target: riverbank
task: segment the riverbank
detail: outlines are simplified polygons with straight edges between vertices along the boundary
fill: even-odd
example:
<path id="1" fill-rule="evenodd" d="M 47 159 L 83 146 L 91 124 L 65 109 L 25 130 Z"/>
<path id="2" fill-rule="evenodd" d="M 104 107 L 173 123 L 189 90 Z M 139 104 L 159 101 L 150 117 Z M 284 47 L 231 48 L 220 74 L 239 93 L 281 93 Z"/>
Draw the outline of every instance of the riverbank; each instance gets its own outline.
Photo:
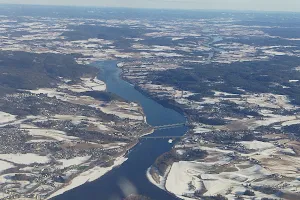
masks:
<path id="1" fill-rule="evenodd" d="M 128 159 L 123 156 L 119 156 L 121 157 L 116 158 L 113 165 L 109 167 L 102 167 L 96 166 L 80 174 L 74 178 L 71 182 L 64 186 L 60 189 L 55 192 L 50 196 L 46 199 L 51 199 L 68 191 L 87 183 L 94 181 L 98 179 L 110 171 L 117 167 L 121 165 Z"/>
<path id="2" fill-rule="evenodd" d="M 63 194 L 73 189 L 83 185 L 94 181 L 100 178 L 109 172 L 123 164 L 128 159 L 127 157 L 130 152 L 139 142 L 138 138 L 148 135 L 152 134 L 155 130 L 149 126 L 149 128 L 140 130 L 143 132 L 138 133 L 137 139 L 127 146 L 124 152 L 120 153 L 119 157 L 115 158 L 112 166 L 107 167 L 103 167 L 95 165 L 96 166 L 91 167 L 87 170 L 82 172 L 77 175 L 75 175 L 73 179 L 68 183 L 67 183 L 62 187 L 49 196 L 47 199 L 51 199 L 58 196 Z M 104 110 L 100 105 L 94 107 L 104 111 L 106 113 L 116 115 L 122 118 L 127 119 L 133 120 L 142 121 L 147 124 L 146 117 L 143 112 L 143 110 L 141 106 L 135 103 L 126 102 L 121 101 L 128 107 L 127 104 L 131 106 L 131 109 L 136 108 L 133 110 L 128 109 L 127 113 L 123 115 L 114 111 L 108 109 Z M 73 92 L 101 91 L 106 91 L 106 84 L 102 81 L 95 77 L 92 83 L 87 82 L 91 79 L 84 79 L 84 84 L 73 87 L 63 87 L 70 90 L 71 88 Z M 130 117 L 129 112 L 136 112 L 137 109 L 141 115 L 141 117 Z M 96 100 L 97 98 L 91 96 L 90 98 L 95 98 L 94 104 L 101 104 Z M 105 130 L 109 130 L 106 127 Z"/>
<path id="3" fill-rule="evenodd" d="M 152 100 L 157 102 L 166 108 L 172 109 L 173 110 L 185 116 L 187 116 L 186 115 L 183 108 L 179 106 L 180 105 L 174 103 L 169 100 L 163 100 L 152 95 L 151 95 L 147 92 L 135 84 L 131 82 L 131 80 L 127 78 L 121 72 L 120 77 L 121 78 L 127 82 L 133 85 L 134 88 L 141 93 Z"/>
<path id="4" fill-rule="evenodd" d="M 151 127 L 148 129 L 144 129 L 136 135 L 136 143 L 126 147 L 130 150 L 126 153 L 127 160 L 117 167 L 113 168 L 113 170 L 95 181 L 82 187 L 76 187 L 71 191 L 55 197 L 56 200 L 73 199 L 83 199 L 88 198 L 92 199 L 96 196 L 98 196 L 102 199 L 116 199 L 120 200 L 126 198 L 129 194 L 120 186 L 120 182 L 124 182 L 124 178 L 131 186 L 140 195 L 146 196 L 154 200 L 160 199 L 169 200 L 178 200 L 175 196 L 158 188 L 148 181 L 146 174 L 147 169 L 154 163 L 157 157 L 171 150 L 173 144 L 168 143 L 168 139 L 149 139 L 137 140 L 143 136 L 152 134 L 155 136 L 159 135 L 180 136 L 186 132 L 186 127 L 181 127 L 172 129 L 155 130 Z M 152 126 L 159 126 L 169 124 L 173 124 L 184 123 L 186 120 L 181 114 L 171 109 L 168 109 L 142 93 L 129 83 L 123 80 L 120 75 L 120 69 L 116 67 L 117 63 L 114 61 L 104 61 L 94 64 L 99 68 L 101 72 L 97 78 L 101 80 L 107 84 L 106 91 L 112 94 L 117 95 L 129 102 L 135 102 L 143 109 L 145 118 L 148 124 Z M 140 127 L 132 127 L 132 129 L 126 131 L 125 136 L 130 136 L 133 131 Z M 102 188 L 100 190 L 94 188 Z"/>
<path id="5" fill-rule="evenodd" d="M 129 145 L 125 153 L 123 153 L 118 157 L 115 160 L 113 165 L 109 167 L 105 167 L 95 166 L 88 170 L 83 172 L 78 175 L 69 183 L 64 186 L 60 189 L 59 189 L 49 196 L 47 199 L 51 199 L 57 196 L 64 194 L 64 193 L 73 189 L 81 186 L 87 183 L 93 182 L 94 181 L 100 178 L 109 172 L 120 166 L 127 161 L 127 157 L 131 150 L 136 147 L 139 143 L 139 141 L 137 140 L 130 145 Z M 152 134 L 155 131 L 152 127 L 149 131 L 141 135 L 141 137 Z"/>

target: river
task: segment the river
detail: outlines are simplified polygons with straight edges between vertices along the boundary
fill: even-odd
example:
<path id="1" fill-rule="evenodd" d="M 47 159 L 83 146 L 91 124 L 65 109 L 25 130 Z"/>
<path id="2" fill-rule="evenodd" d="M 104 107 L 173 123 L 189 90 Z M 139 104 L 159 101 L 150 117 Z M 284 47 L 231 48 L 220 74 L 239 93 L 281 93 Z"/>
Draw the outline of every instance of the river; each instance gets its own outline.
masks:
<path id="1" fill-rule="evenodd" d="M 168 144 L 168 139 L 144 139 L 139 142 L 130 152 L 128 155 L 128 160 L 119 167 L 114 169 L 96 181 L 89 183 L 83 185 L 54 198 L 56 200 L 96 200 L 120 200 L 124 198 L 126 194 L 135 191 L 140 194 L 147 196 L 154 200 L 178 200 L 178 198 L 160 189 L 149 182 L 146 176 L 147 169 L 153 164 L 157 157 L 170 150 L 174 144 Z M 121 69 L 116 66 L 117 62 L 115 61 L 104 61 L 93 64 L 102 69 L 99 78 L 107 84 L 107 91 L 116 94 L 129 101 L 138 102 L 143 108 L 148 123 L 153 126 L 172 124 L 179 123 L 184 123 L 186 120 L 183 115 L 171 109 L 164 107 L 155 101 L 146 96 L 137 90 L 130 84 L 120 78 Z M 179 136 L 184 135 L 187 130 L 186 126 L 177 128 L 161 130 L 157 130 L 150 136 Z"/>

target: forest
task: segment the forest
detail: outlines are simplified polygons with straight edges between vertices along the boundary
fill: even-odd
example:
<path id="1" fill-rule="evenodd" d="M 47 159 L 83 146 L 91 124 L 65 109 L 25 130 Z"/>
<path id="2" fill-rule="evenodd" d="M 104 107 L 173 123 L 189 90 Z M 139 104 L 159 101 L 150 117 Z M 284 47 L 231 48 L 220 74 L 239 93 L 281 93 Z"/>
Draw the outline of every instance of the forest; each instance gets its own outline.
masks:
<path id="1" fill-rule="evenodd" d="M 272 59 L 267 61 L 243 62 L 239 62 L 228 64 L 221 64 L 213 63 L 205 65 L 195 64 L 189 64 L 186 68 L 182 68 L 160 72 L 155 72 L 151 74 L 151 79 L 154 84 L 158 84 L 171 85 L 183 90 L 187 90 L 198 94 L 192 97 L 195 100 L 199 100 L 203 97 L 211 96 L 215 93 L 211 91 L 219 91 L 237 94 L 244 94 L 245 92 L 258 93 L 271 93 L 285 95 L 289 96 L 292 102 L 296 104 L 300 104 L 300 82 L 290 80 L 300 80 L 300 71 L 296 70 L 300 62 L 300 58 L 296 57 L 282 56 L 277 56 Z"/>

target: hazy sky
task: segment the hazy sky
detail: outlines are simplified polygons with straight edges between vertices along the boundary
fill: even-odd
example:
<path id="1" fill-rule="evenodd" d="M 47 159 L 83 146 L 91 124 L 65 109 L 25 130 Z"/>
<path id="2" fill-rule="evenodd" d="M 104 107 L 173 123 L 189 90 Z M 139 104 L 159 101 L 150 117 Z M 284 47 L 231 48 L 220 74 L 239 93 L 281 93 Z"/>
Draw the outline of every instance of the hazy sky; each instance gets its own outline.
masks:
<path id="1" fill-rule="evenodd" d="M 40 4 L 55 5 L 90 6 L 120 7 L 157 8 L 168 8 L 175 9 L 173 8 L 190 9 L 211 9 L 234 10 L 255 10 L 278 11 L 295 11 L 300 12 L 300 0 L 0 0 L 0 3 L 15 4 Z"/>

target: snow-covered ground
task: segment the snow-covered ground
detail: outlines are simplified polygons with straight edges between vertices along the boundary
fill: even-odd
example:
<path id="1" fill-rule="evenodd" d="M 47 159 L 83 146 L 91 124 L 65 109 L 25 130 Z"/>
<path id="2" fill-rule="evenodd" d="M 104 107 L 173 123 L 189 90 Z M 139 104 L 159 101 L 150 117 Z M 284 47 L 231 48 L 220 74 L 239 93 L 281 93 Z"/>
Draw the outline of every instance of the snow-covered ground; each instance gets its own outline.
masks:
<path id="1" fill-rule="evenodd" d="M 103 112 L 108 114 L 112 114 L 124 119 L 130 119 L 134 120 L 145 121 L 145 118 L 141 111 L 141 107 L 136 104 L 132 103 L 129 104 L 125 102 L 114 101 L 109 103 L 105 106 L 99 107 L 99 109 Z"/>
<path id="2" fill-rule="evenodd" d="M 35 143 L 41 143 L 41 145 L 52 142 L 60 142 L 64 145 L 75 145 L 82 141 L 79 137 L 69 136 L 64 131 L 56 130 L 57 127 L 49 128 L 41 128 L 34 125 L 35 122 L 62 121 L 70 121 L 75 125 L 82 123 L 89 124 L 91 128 L 101 131 L 101 133 L 111 135 L 112 133 L 123 134 L 116 130 L 114 126 L 122 126 L 112 121 L 107 121 L 100 118 L 75 115 L 28 116 L 20 118 L 4 112 L 0 112 L 0 126 L 4 126 L 10 124 L 17 126 L 25 130 L 24 133 L 30 136 L 28 141 L 23 141 L 30 145 L 38 145 Z M 26 171 L 26 175 L 33 177 L 41 168 L 33 168 L 29 165 L 39 164 L 44 168 L 53 167 L 56 169 L 63 169 L 68 170 L 65 174 L 68 177 L 76 176 L 71 182 L 53 194 L 55 196 L 87 182 L 92 182 L 117 166 L 125 162 L 126 158 L 122 157 L 116 159 L 113 166 L 104 168 L 97 166 L 82 173 L 77 176 L 78 170 L 69 170 L 69 168 L 86 165 L 90 165 L 90 156 L 76 157 L 69 159 L 64 159 L 56 160 L 50 155 L 40 155 L 31 153 L 25 154 L 18 153 L 14 154 L 0 154 L 0 173 L 1 171 L 22 165 L 22 170 Z M 72 80 L 65 80 L 64 84 L 60 85 L 60 88 L 42 88 L 35 90 L 26 90 L 34 94 L 42 94 L 75 104 L 90 106 L 96 109 L 103 110 L 109 114 L 113 114 L 121 118 L 131 119 L 129 125 L 142 124 L 145 120 L 142 108 L 136 103 L 132 103 L 119 101 L 103 102 L 88 96 L 78 96 L 65 90 L 76 92 L 91 91 L 104 91 L 106 88 L 105 84 L 97 79 L 83 78 L 81 83 L 77 85 L 67 85 Z M 89 142 L 88 144 L 93 147 L 109 151 L 110 150 L 120 152 L 128 147 L 128 143 L 108 143 L 101 144 Z M 24 191 L 29 188 L 29 184 L 35 187 L 36 182 L 12 181 L 11 177 L 16 174 L 8 175 L 6 174 L 0 177 L 0 182 L 11 185 L 15 183 L 21 184 L 16 187 L 19 191 Z M 55 183 L 54 186 L 40 185 L 38 190 L 42 190 L 46 187 L 53 187 L 44 192 L 48 196 L 50 191 L 60 188 L 61 184 Z M 149 133 L 144 133 L 147 134 L 154 132 L 149 129 Z M 35 191 L 37 194 L 41 191 Z M 50 161 L 56 161 L 55 163 Z"/>
<path id="3" fill-rule="evenodd" d="M 166 180 L 165 189 L 170 192 L 183 199 L 188 197 L 191 199 L 198 199 L 192 195 L 197 191 L 202 191 L 204 196 L 212 196 L 220 194 L 227 197 L 229 199 L 234 199 L 236 194 L 242 194 L 248 189 L 252 190 L 250 186 L 263 186 L 267 185 L 276 187 L 280 185 L 286 176 L 295 178 L 293 182 L 286 183 L 281 189 L 292 192 L 295 187 L 300 186 L 300 181 L 296 180 L 298 176 L 296 167 L 300 164 L 300 160 L 298 157 L 286 155 L 283 153 L 294 153 L 292 149 L 287 147 L 278 147 L 270 142 L 263 142 L 253 140 L 255 141 L 245 141 L 239 143 L 250 149 L 255 151 L 249 154 L 241 154 L 242 157 L 249 158 L 240 160 L 236 159 L 232 159 L 229 155 L 234 153 L 233 151 L 220 149 L 216 147 L 206 147 L 201 145 L 200 149 L 208 151 L 208 155 L 205 159 L 198 161 L 181 161 L 173 163 L 173 164 Z M 257 197 L 275 198 L 277 196 L 265 194 L 255 191 Z M 280 175 L 284 178 L 282 181 L 275 179 L 270 176 L 275 173 Z M 261 164 L 256 164 L 248 161 L 250 159 L 258 160 Z M 179 149 L 179 144 L 174 147 Z"/>
<path id="4" fill-rule="evenodd" d="M 194 124 L 195 128 L 193 129 L 194 133 L 203 133 L 210 132 L 213 130 L 205 127 L 201 124 Z"/>
<path id="5" fill-rule="evenodd" d="M 46 156 L 41 156 L 36 154 L 30 153 L 26 153 L 28 154 L 0 154 L 0 158 L 1 160 L 5 160 L 14 163 L 19 164 L 30 165 L 28 164 L 39 163 L 44 164 L 49 162 L 51 160 Z"/>
<path id="6" fill-rule="evenodd" d="M 181 161 L 182 162 L 175 162 L 172 166 L 167 178 L 166 185 L 165 185 L 167 190 L 179 196 L 181 196 L 185 194 L 194 193 L 196 189 L 197 189 L 201 189 L 201 181 L 196 176 L 202 172 L 197 163 Z M 189 189 L 189 184 L 192 184 L 195 188 L 195 189 L 193 189 Z"/>
<path id="7" fill-rule="evenodd" d="M 47 198 L 48 199 L 50 199 L 61 194 L 65 193 L 65 192 L 84 184 L 88 182 L 90 182 L 94 181 L 98 179 L 105 174 L 110 171 L 114 168 L 124 163 L 127 159 L 128 158 L 122 157 L 118 157 L 115 161 L 113 166 L 104 168 L 102 167 L 97 166 L 91 169 L 80 174 L 76 177 L 69 183 L 64 187 L 60 189 Z"/>
<path id="8" fill-rule="evenodd" d="M 12 115 L 8 113 L 2 112 L 0 110 L 0 125 L 6 123 L 12 122 L 12 121 L 16 120 L 16 116 Z"/>
<path id="9" fill-rule="evenodd" d="M 44 88 L 36 90 L 30 90 L 31 93 L 38 94 L 46 94 L 50 97 L 55 97 L 63 101 L 67 101 L 68 102 L 82 105 L 86 105 L 100 110 L 105 113 L 115 115 L 121 118 L 126 119 L 137 120 L 141 121 L 145 120 L 141 108 L 138 104 L 118 101 L 107 102 L 103 102 L 92 97 L 86 96 L 82 96 L 79 98 L 76 96 L 61 92 L 58 92 L 57 89 L 51 88 Z M 100 80 L 96 79 L 92 82 L 90 78 L 83 78 L 83 84 L 79 85 L 71 85 L 73 86 L 65 85 L 61 85 L 60 88 L 62 89 L 66 89 L 70 90 L 74 92 L 82 92 L 98 90 L 101 91 L 105 90 L 105 88 L 98 88 L 101 87 L 106 87 L 105 85 L 101 86 Z M 80 116 L 74 116 L 75 118 L 69 120 L 80 122 L 84 117 Z M 103 130 L 108 128 L 102 125 L 98 127 Z"/>
<path id="10" fill-rule="evenodd" d="M 60 89 L 65 89 L 78 93 L 92 91 L 105 91 L 106 89 L 106 84 L 102 81 L 96 78 L 81 78 L 81 83 L 73 85 L 61 84 L 59 86 Z M 47 94 L 47 96 L 52 97 L 56 97 L 62 100 L 66 100 L 72 98 L 73 96 L 63 92 L 59 92 L 56 88 L 40 88 L 36 90 L 29 90 L 31 93 L 36 94 Z M 69 82 L 71 80 L 64 80 L 65 82 Z"/>
<path id="11" fill-rule="evenodd" d="M 159 187 L 159 188 L 164 190 L 165 188 L 164 181 L 161 181 L 159 185 L 156 181 L 155 181 L 150 173 L 150 169 L 152 168 L 148 168 L 146 174 L 148 180 L 154 185 L 158 187 Z M 160 176 L 160 179 L 164 178 Z"/>
<path id="12" fill-rule="evenodd" d="M 241 141 L 243 142 L 238 142 L 248 149 L 257 150 L 263 150 L 272 148 L 276 147 L 271 143 L 267 142 L 255 141 Z"/>
<path id="13" fill-rule="evenodd" d="M 265 115 L 264 119 L 260 120 L 253 121 L 255 122 L 251 124 L 248 125 L 250 125 L 249 127 L 255 128 L 261 126 L 268 126 L 275 123 L 281 122 L 285 122 L 294 121 L 298 117 L 294 115 L 290 116 L 286 116 L 270 114 L 265 114 Z"/>
<path id="14" fill-rule="evenodd" d="M 7 162 L 0 160 L 0 173 L 3 171 L 14 167 L 14 165 L 8 162 Z"/>
<path id="15" fill-rule="evenodd" d="M 298 124 L 300 124 L 300 120 L 290 120 L 292 121 L 287 121 L 282 123 L 282 126 L 288 126 Z"/>
<path id="16" fill-rule="evenodd" d="M 91 91 L 89 90 L 96 91 L 105 91 L 106 89 L 106 85 L 103 81 L 99 80 L 96 76 L 94 79 L 86 78 L 82 78 L 83 84 L 84 87 L 88 89 L 87 91 Z"/>
<path id="17" fill-rule="evenodd" d="M 188 91 L 178 90 L 176 88 L 164 85 L 146 84 L 145 83 L 142 87 L 151 93 L 157 93 L 158 95 L 162 94 L 170 96 L 173 98 L 186 98 L 194 95 L 196 94 Z"/>
<path id="18" fill-rule="evenodd" d="M 34 136 L 41 136 L 47 138 L 49 138 L 51 140 L 53 139 L 59 141 L 68 141 L 79 140 L 79 138 L 72 136 L 67 136 L 67 134 L 65 132 L 57 130 L 51 129 L 37 129 L 37 127 L 34 127 L 30 126 L 30 127 L 34 129 L 28 129 L 28 134 Z M 22 125 L 22 128 L 27 128 L 28 126 Z"/>
<path id="19" fill-rule="evenodd" d="M 84 163 L 89 160 L 91 156 L 87 156 L 83 157 L 77 157 L 70 159 L 61 159 L 57 161 L 62 163 L 62 165 L 58 167 L 63 168 L 65 168 L 75 165 L 77 166 L 83 163 Z"/>

